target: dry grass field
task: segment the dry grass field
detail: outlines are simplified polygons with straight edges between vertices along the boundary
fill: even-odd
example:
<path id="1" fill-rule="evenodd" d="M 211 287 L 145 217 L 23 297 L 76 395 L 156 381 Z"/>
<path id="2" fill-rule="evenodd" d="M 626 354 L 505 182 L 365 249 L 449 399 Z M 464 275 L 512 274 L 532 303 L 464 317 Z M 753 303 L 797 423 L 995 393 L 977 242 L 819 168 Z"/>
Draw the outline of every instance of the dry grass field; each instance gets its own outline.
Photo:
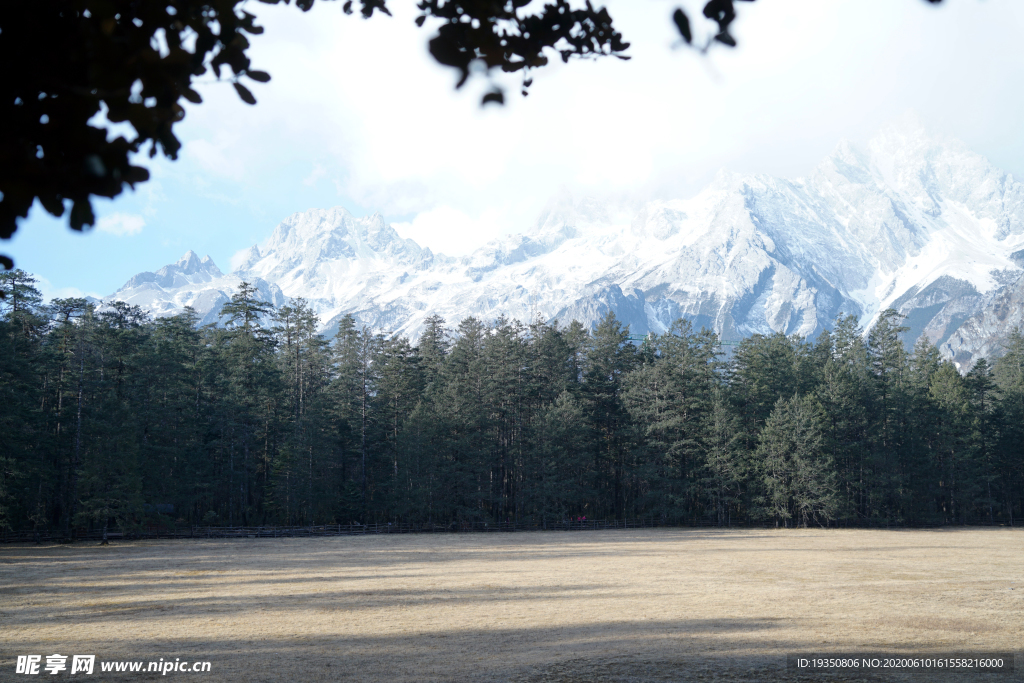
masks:
<path id="1" fill-rule="evenodd" d="M 1017 673 L 980 676 L 909 676 L 906 680 L 1023 680 L 1020 651 L 1024 648 L 1024 531 L 1004 529 L 882 531 L 653 529 L 630 531 L 388 536 L 214 541 L 151 541 L 99 546 L 0 546 L 0 680 L 33 680 L 13 673 L 16 654 L 96 654 L 99 660 L 209 659 L 212 672 L 73 677 L 67 680 L 340 681 L 512 681 L 535 682 L 904 680 L 898 676 L 841 676 L 797 674 L 786 669 L 785 654 L 800 651 L 943 652 L 973 650 L 1017 652 Z"/>

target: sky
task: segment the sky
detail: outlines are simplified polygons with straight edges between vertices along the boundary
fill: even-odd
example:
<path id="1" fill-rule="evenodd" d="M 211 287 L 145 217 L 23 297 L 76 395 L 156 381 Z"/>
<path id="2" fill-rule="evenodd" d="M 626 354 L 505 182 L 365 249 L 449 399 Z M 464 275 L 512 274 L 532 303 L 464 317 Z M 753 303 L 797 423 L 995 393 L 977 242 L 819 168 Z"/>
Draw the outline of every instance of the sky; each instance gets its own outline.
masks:
<path id="1" fill-rule="evenodd" d="M 937 8 L 922 0 L 766 0 L 737 3 L 736 50 L 720 46 L 704 55 L 683 46 L 669 16 L 681 4 L 703 33 L 699 1 L 607 0 L 606 6 L 630 46 L 631 60 L 559 61 L 535 72 L 529 97 L 518 96 L 518 76 L 478 74 L 456 92 L 457 73 L 434 63 L 425 46 L 437 24 L 415 27 L 415 0 L 388 0 L 393 17 L 344 16 L 340 2 L 317 2 L 311 12 L 247 1 L 267 32 L 252 38 L 252 66 L 272 73 L 269 84 L 251 83 L 258 105 L 242 104 L 228 83 L 204 76 L 197 88 L 205 102 L 187 106 L 186 118 L 175 129 L 184 146 L 177 161 L 139 157 L 152 179 L 112 200 L 94 200 L 98 224 L 82 235 L 36 206 L 1 250 L 38 278 L 45 296 L 109 295 L 138 272 L 156 270 L 192 249 L 228 272 L 237 253 L 265 240 L 280 221 L 299 210 L 340 206 L 359 216 L 378 212 L 403 235 L 446 255 L 463 255 L 495 238 L 529 230 L 551 199 L 568 194 L 595 197 L 627 208 L 648 200 L 691 197 L 720 170 L 791 177 L 806 176 L 843 138 L 862 144 L 886 123 L 914 111 L 934 133 L 956 137 L 1017 178 L 1024 178 L 1024 4 L 1018 0 L 947 0 Z M 490 79 L 506 87 L 506 107 L 478 105 Z"/>

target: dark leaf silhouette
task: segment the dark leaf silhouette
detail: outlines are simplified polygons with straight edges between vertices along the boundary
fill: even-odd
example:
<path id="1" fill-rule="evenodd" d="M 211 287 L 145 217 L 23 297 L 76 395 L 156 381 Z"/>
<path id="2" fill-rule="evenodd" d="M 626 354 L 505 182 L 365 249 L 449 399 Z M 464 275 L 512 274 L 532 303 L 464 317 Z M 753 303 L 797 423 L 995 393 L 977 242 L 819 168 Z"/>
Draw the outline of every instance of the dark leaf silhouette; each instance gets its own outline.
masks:
<path id="1" fill-rule="evenodd" d="M 525 2 L 496 3 L 491 0 L 421 0 L 417 6 L 422 13 L 416 22 L 421 25 L 426 18 L 436 18 L 444 21 L 429 43 L 430 54 L 441 64 L 459 70 L 458 88 L 463 86 L 470 76 L 470 66 L 475 62 L 483 63 L 487 70 L 499 69 L 507 74 L 545 66 L 549 61 L 546 51 L 556 51 L 564 63 L 573 57 L 594 58 L 609 56 L 628 59 L 623 53 L 630 46 L 614 28 L 611 16 L 605 8 L 595 9 L 588 1 L 584 8 L 573 8 L 567 0 L 556 0 L 543 6 L 537 14 L 523 14 L 520 10 Z M 529 88 L 530 78 L 525 78 L 523 91 Z"/>
<path id="2" fill-rule="evenodd" d="M 222 74 L 227 70 L 236 78 L 251 71 L 247 36 L 261 33 L 254 15 L 243 10 L 239 0 L 175 0 L 163 3 L 128 0 L 18 0 L 0 4 L 0 59 L 7 67 L 0 89 L 0 118 L 7 124 L 0 140 L 0 238 L 9 238 L 36 200 L 51 214 L 61 217 L 70 206 L 70 227 L 80 230 L 94 222 L 91 197 L 113 197 L 149 177 L 147 170 L 132 163 L 131 155 L 143 150 L 175 159 L 182 145 L 172 129 L 185 115 L 181 99 L 197 104 L 203 101 L 193 87 L 195 79 L 209 73 Z M 88 124 L 105 107 L 108 121 L 129 124 L 135 133 L 107 139 L 107 132 Z"/>
<path id="3" fill-rule="evenodd" d="M 680 34 L 687 44 L 692 44 L 692 34 L 689 19 L 685 13 L 681 8 L 677 8 L 672 15 L 673 20 L 679 30 Z"/>
<path id="4" fill-rule="evenodd" d="M 236 82 L 233 85 L 240 98 L 245 102 L 251 105 L 256 105 L 256 100 L 252 93 L 244 86 Z"/>
<path id="5" fill-rule="evenodd" d="M 714 39 L 719 42 L 731 47 L 736 47 L 737 44 L 734 38 L 727 32 L 722 32 L 716 35 L 715 35 Z"/>
<path id="6" fill-rule="evenodd" d="M 483 96 L 481 104 L 484 105 L 488 103 L 504 104 L 504 93 L 499 89 L 494 89 Z"/>

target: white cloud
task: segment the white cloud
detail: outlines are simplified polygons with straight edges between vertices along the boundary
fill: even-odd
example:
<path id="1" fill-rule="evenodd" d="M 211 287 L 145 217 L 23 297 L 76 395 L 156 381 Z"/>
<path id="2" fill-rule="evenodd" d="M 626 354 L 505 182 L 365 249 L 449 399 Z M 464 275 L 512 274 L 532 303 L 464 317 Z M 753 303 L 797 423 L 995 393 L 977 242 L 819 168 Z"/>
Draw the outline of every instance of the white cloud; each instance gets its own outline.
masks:
<path id="1" fill-rule="evenodd" d="M 314 187 L 319 179 L 326 177 L 327 173 L 327 169 L 317 162 L 308 176 L 302 181 L 304 186 Z"/>
<path id="2" fill-rule="evenodd" d="M 135 188 L 144 203 L 142 211 L 146 217 L 152 218 L 157 215 L 156 203 L 167 201 L 167 197 L 164 192 L 161 182 L 151 176 L 151 180 L 145 183 L 139 185 Z"/>
<path id="3" fill-rule="evenodd" d="M 39 290 L 44 301 L 48 303 L 57 298 L 83 298 L 90 296 L 101 299 L 103 295 L 93 291 L 84 291 L 76 287 L 55 287 L 48 279 L 37 274 L 33 274 L 37 281 L 36 286 Z"/>
<path id="4" fill-rule="evenodd" d="M 145 219 L 140 215 L 116 212 L 99 218 L 96 224 L 96 229 L 100 231 L 118 236 L 130 236 L 140 233 L 146 224 Z"/>
<path id="5" fill-rule="evenodd" d="M 198 139 L 187 142 L 184 146 L 184 155 L 215 176 L 237 181 L 242 180 L 246 169 L 244 162 L 232 147 L 234 140 L 219 140 L 213 143 L 205 139 Z"/>
<path id="6" fill-rule="evenodd" d="M 428 247 L 433 251 L 452 256 L 458 256 L 470 253 L 476 248 L 501 234 L 503 225 L 497 211 L 491 210 L 485 211 L 475 218 L 455 208 L 446 205 L 442 205 L 419 213 L 410 222 L 393 222 L 392 226 L 402 237 L 412 239 L 422 246 Z"/>
<path id="7" fill-rule="evenodd" d="M 722 168 L 787 176 L 805 175 L 844 137 L 862 141 L 895 115 L 911 107 L 974 127 L 978 109 L 957 90 L 973 90 L 971 77 L 939 85 L 923 76 L 980 62 L 1001 63 L 994 55 L 1016 49 L 1017 38 L 1001 28 L 991 36 L 976 35 L 978 27 L 1013 25 L 1023 13 L 1004 0 L 934 9 L 921 0 L 838 0 L 833 3 L 799 0 L 783 5 L 742 3 L 734 32 L 741 45 L 735 51 L 718 45 L 704 58 L 691 49 L 672 49 L 680 42 L 670 17 L 675 2 L 607 0 L 610 12 L 628 40 L 633 60 L 559 61 L 537 71 L 529 98 L 518 97 L 518 76 L 493 74 L 506 87 L 506 107 L 478 107 L 486 79 L 475 77 L 460 92 L 453 89 L 455 73 L 434 63 L 425 47 L 434 29 L 415 27 L 413 3 L 394 5 L 395 16 L 363 21 L 344 16 L 333 3 L 319 3 L 307 14 L 283 5 L 258 9 L 268 33 L 253 40 L 252 60 L 271 71 L 274 81 L 256 90 L 259 106 L 248 109 L 218 92 L 194 109 L 211 132 L 232 121 L 233 139 L 217 132 L 230 159 L 245 159 L 246 183 L 260 164 L 315 164 L 303 184 L 313 186 L 327 167 L 343 201 L 390 215 L 417 215 L 402 227 L 420 242 L 454 253 L 479 245 L 494 234 L 493 223 L 481 220 L 485 213 L 514 208 L 501 222 L 500 232 L 525 230 L 534 218 L 524 207 L 537 208 L 563 184 L 586 195 L 690 196 Z M 696 30 L 706 30 L 699 0 L 685 0 Z M 1010 93 L 999 95 L 1015 110 L 1022 98 Z M 267 159 L 250 156 L 260 148 Z"/>

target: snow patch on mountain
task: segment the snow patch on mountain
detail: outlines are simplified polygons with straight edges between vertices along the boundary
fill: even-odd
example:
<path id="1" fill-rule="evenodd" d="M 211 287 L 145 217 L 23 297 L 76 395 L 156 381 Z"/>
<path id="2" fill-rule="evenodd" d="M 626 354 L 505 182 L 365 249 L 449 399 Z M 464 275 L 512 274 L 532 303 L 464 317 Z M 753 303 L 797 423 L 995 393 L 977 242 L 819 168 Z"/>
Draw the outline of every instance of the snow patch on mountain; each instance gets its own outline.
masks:
<path id="1" fill-rule="evenodd" d="M 228 276 L 191 252 L 175 264 L 136 276 L 111 297 L 139 304 L 158 315 L 170 315 L 191 304 L 210 323 L 242 279 L 256 283 L 265 299 L 279 305 L 287 298 L 304 298 L 316 309 L 328 334 L 345 313 L 373 328 L 417 337 L 427 316 L 438 313 L 453 324 L 470 315 L 489 321 L 501 316 L 593 324 L 610 309 L 636 332 L 662 332 L 679 316 L 733 339 L 756 333 L 815 335 L 839 314 L 853 313 L 868 327 L 890 305 L 906 314 L 912 340 L 923 334 L 942 346 L 965 320 L 987 306 L 1024 273 L 1017 255 L 1024 247 L 1024 187 L 958 141 L 930 136 L 917 121 L 909 117 L 883 129 L 864 149 L 843 141 L 808 177 L 793 180 L 722 172 L 696 196 L 647 202 L 631 213 L 597 198 L 559 194 L 525 233 L 494 241 L 464 257 L 451 259 L 403 238 L 378 214 L 358 219 L 341 207 L 304 211 L 286 218 L 266 241 L 238 255 Z M 992 327 L 978 323 L 976 337 Z M 970 354 L 961 347 L 943 352 Z"/>
<path id="2" fill-rule="evenodd" d="M 178 261 L 153 272 L 145 272 L 135 275 L 122 287 L 104 300 L 108 302 L 120 300 L 140 307 L 158 317 L 180 314 L 189 306 L 200 315 L 200 324 L 218 323 L 220 308 L 229 301 L 243 279 L 235 274 L 224 275 L 208 255 L 200 259 L 196 253 L 190 250 Z M 276 306 L 284 305 L 285 295 L 277 285 L 254 277 L 253 282 L 261 299 Z"/>

